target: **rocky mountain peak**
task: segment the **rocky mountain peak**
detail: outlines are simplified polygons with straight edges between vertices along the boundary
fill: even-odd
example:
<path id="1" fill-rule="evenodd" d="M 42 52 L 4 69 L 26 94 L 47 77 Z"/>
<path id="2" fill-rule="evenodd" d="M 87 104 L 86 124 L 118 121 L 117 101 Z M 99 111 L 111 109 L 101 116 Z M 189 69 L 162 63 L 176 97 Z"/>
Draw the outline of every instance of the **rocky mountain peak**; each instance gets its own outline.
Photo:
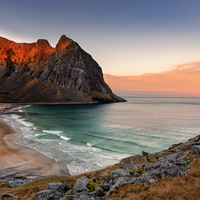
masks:
<path id="1" fill-rule="evenodd" d="M 73 40 L 69 38 L 64 35 L 62 35 L 58 42 L 56 46 L 56 50 L 64 49 L 65 48 L 73 42 Z"/>
<path id="2" fill-rule="evenodd" d="M 40 46 L 42 48 L 52 48 L 48 41 L 45 39 L 38 39 L 37 42 L 38 46 Z"/>
<path id="3" fill-rule="evenodd" d="M 71 39 L 63 35 L 59 40 L 55 48 L 52 48 L 48 41 L 44 39 L 40 39 L 33 43 L 17 43 L 0 37 L 0 102 L 13 103 L 55 103 L 59 102 L 70 103 L 103 103 L 124 101 L 125 100 L 113 94 L 111 90 L 104 80 L 101 68 L 96 61 L 75 42 Z"/>

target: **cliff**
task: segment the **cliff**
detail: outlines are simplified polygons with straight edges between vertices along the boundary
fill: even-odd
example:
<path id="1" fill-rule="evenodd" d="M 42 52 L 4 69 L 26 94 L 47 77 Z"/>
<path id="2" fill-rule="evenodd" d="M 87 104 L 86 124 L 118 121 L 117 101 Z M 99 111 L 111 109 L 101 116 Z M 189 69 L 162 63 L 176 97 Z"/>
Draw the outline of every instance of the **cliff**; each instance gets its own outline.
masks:
<path id="1" fill-rule="evenodd" d="M 71 39 L 63 35 L 58 42 L 55 48 L 51 47 L 47 40 L 41 39 L 34 43 L 16 43 L 0 36 L 0 102 L 3 103 L 79 103 L 104 103 L 125 101 L 124 99 L 115 95 L 104 81 L 102 71 L 98 63 L 75 42 Z"/>

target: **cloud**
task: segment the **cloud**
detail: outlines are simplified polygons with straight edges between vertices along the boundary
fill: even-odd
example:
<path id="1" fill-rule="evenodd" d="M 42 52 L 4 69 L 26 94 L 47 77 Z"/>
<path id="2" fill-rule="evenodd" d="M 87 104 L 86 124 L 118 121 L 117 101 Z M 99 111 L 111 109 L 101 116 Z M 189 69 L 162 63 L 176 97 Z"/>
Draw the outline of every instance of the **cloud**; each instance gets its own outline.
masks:
<path id="1" fill-rule="evenodd" d="M 165 96 L 196 96 L 200 97 L 200 62 L 196 62 L 192 63 L 188 63 L 174 66 L 170 71 L 166 71 L 161 73 L 155 73 L 145 74 L 138 76 L 116 76 L 108 75 L 104 76 L 106 82 L 111 88 L 114 92 L 118 94 L 129 95 L 135 95 L 137 96 L 142 94 L 142 96 L 148 95 Z"/>

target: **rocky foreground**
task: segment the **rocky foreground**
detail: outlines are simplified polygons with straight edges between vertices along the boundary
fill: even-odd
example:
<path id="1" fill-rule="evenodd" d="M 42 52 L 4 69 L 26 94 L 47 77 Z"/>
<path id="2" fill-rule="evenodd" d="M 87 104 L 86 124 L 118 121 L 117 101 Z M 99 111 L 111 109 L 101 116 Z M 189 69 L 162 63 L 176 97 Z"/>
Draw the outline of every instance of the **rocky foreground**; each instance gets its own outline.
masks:
<path id="1" fill-rule="evenodd" d="M 44 39 L 40 39 L 34 43 L 17 43 L 2 37 L 0 37 L 0 103 L 80 103 L 84 104 L 116 102 L 125 101 L 124 99 L 119 97 L 114 94 L 104 80 L 102 70 L 98 63 L 73 40 L 63 35 L 58 42 L 55 48 L 51 47 L 48 41 Z"/>
<path id="2" fill-rule="evenodd" d="M 132 156 L 127 158 L 122 159 L 118 164 L 114 166 L 114 169 L 109 171 L 105 171 L 101 174 L 99 171 L 95 172 L 96 176 L 92 177 L 83 176 L 75 180 L 66 182 L 64 181 L 56 183 L 52 182 L 48 184 L 48 189 L 37 192 L 34 197 L 35 200 L 43 200 L 58 199 L 62 200 L 71 199 L 73 200 L 78 199 L 86 200 L 105 199 L 109 199 L 111 194 L 116 191 L 120 189 L 123 185 L 136 185 L 143 184 L 145 188 L 149 185 L 156 184 L 157 180 L 161 180 L 170 177 L 182 177 L 186 176 L 189 171 L 191 166 L 200 153 L 200 135 L 190 139 L 184 143 L 180 143 L 176 145 L 172 145 L 169 149 L 154 154 L 150 154 L 143 151 L 141 155 Z M 2 199 L 9 196 L 14 199 L 18 197 L 7 193 L 2 194 Z M 9 181 L 10 186 L 14 187 L 18 185 L 13 185 L 14 180 Z M 25 182 L 30 181 L 24 179 Z"/>

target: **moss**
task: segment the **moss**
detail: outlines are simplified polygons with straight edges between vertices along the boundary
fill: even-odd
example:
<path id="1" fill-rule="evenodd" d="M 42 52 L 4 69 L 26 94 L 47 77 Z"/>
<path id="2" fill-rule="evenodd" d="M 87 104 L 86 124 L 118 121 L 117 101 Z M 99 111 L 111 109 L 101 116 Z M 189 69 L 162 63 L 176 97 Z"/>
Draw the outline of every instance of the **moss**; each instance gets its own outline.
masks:
<path id="1" fill-rule="evenodd" d="M 94 183 L 90 180 L 87 180 L 88 184 L 86 186 L 89 190 L 91 192 L 95 190 L 95 187 L 99 187 L 99 185 Z"/>
<path id="2" fill-rule="evenodd" d="M 192 162 L 193 160 L 194 159 L 189 156 L 188 155 L 185 159 L 186 163 L 188 161 Z"/>
<path id="3" fill-rule="evenodd" d="M 174 144 L 170 147 L 175 148 L 183 144 L 182 141 L 181 143 L 175 144 Z"/>
<path id="4" fill-rule="evenodd" d="M 135 171 L 131 170 L 128 170 L 129 174 L 132 175 L 133 175 Z"/>
<path id="5" fill-rule="evenodd" d="M 185 146 L 181 148 L 182 151 L 186 151 L 189 150 L 187 151 L 191 150 L 190 151 L 192 150 L 192 146 Z"/>
<path id="6" fill-rule="evenodd" d="M 181 170 L 187 168 L 183 166 L 178 168 L 181 169 Z"/>
<path id="7" fill-rule="evenodd" d="M 73 188 L 75 183 L 68 183 L 70 184 L 66 185 L 66 190 L 74 189 Z"/>
<path id="8" fill-rule="evenodd" d="M 165 177 L 161 180 L 167 180 L 172 179 L 172 177 L 168 176 Z"/>
<path id="9" fill-rule="evenodd" d="M 9 181 L 4 181 L 6 182 L 0 182 L 0 188 L 12 188 L 8 182 Z"/>
<path id="10" fill-rule="evenodd" d="M 141 173 L 145 170 L 141 168 L 137 168 L 135 171 L 135 172 L 140 173 Z"/>

